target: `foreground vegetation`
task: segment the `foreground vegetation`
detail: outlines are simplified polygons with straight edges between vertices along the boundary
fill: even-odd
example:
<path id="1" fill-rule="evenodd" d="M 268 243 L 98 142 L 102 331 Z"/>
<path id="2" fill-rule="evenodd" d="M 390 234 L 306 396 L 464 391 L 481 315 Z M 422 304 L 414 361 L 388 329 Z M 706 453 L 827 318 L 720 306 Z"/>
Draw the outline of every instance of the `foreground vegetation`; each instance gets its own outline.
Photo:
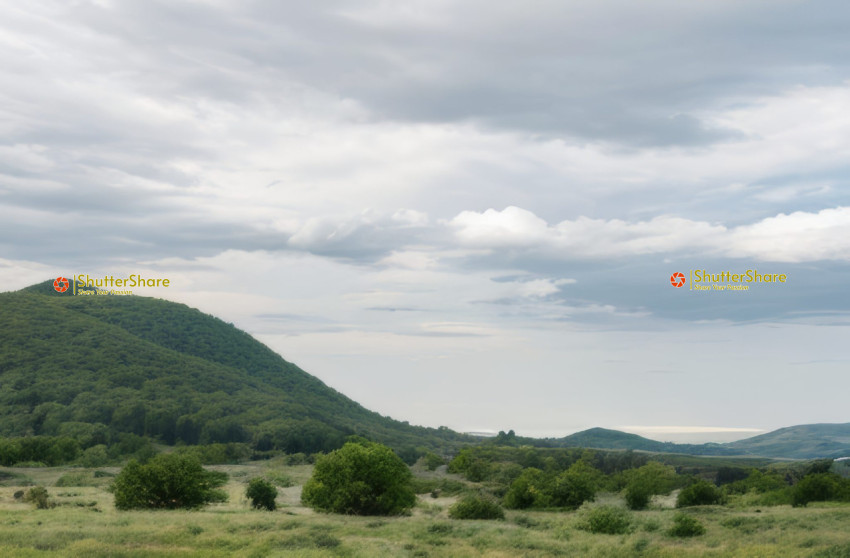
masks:
<path id="1" fill-rule="evenodd" d="M 301 504 L 301 489 L 313 473 L 312 465 L 287 465 L 284 458 L 208 468 L 229 475 L 222 489 L 229 499 L 191 511 L 120 511 L 114 507 L 114 495 L 107 490 L 121 469 L 43 468 L 0 469 L 0 556 L 294 556 L 503 557 L 526 556 L 766 557 L 797 556 L 826 558 L 850 556 L 850 505 L 836 502 L 814 502 L 805 507 L 756 503 L 757 491 L 724 490 L 726 504 L 675 509 L 677 491 L 665 496 L 653 496 L 645 510 L 629 511 L 622 492 L 603 491 L 574 511 L 547 509 L 504 510 L 504 519 L 476 520 L 453 519 L 451 511 L 457 503 L 492 490 L 488 481 L 473 482 L 440 467 L 430 472 L 424 462 L 414 467 L 413 487 L 420 493 L 409 515 L 389 517 L 359 516 L 317 513 Z M 276 512 L 253 508 L 245 493 L 251 479 L 262 479 L 277 486 Z M 46 487 L 50 504 L 42 509 L 16 495 L 37 485 Z"/>

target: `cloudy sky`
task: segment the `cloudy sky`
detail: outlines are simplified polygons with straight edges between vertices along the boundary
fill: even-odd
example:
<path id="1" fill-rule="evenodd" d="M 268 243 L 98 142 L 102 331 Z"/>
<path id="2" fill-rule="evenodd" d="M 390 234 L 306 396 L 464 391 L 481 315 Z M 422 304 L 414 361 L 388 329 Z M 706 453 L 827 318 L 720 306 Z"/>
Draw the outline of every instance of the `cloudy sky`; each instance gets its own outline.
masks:
<path id="1" fill-rule="evenodd" d="M 755 1 L 413 1 L 101 0 L 0 2 L 0 290 L 13 290 L 62 274 L 170 277 L 172 287 L 136 293 L 178 300 L 234 323 L 322 380 L 373 410 L 411 423 L 473 431 L 514 429 L 524 435 L 559 436 L 593 426 L 620 428 L 661 439 L 722 440 L 794 424 L 848 421 L 850 274 L 850 6 L 845 2 Z M 670 286 L 672 272 L 710 271 L 785 273 L 788 283 L 754 285 L 746 292 L 699 292 Z"/>

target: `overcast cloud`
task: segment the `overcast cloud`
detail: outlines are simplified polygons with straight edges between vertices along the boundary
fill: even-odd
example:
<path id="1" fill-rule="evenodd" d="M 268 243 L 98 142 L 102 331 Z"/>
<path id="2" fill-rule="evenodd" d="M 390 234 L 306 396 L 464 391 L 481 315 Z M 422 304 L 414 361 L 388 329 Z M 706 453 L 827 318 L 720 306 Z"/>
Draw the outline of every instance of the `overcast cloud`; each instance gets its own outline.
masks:
<path id="1" fill-rule="evenodd" d="M 155 293 L 232 321 L 329 384 L 376 411 L 414 423 L 468 430 L 514 429 L 525 435 L 561 435 L 590 426 L 623 427 L 651 435 L 734 435 L 800 423 L 848 421 L 840 395 L 847 392 L 850 243 L 850 66 L 850 6 L 838 1 L 592 2 L 375 1 L 318 3 L 226 0 L 0 2 L 0 290 L 13 290 L 57 275 L 146 273 L 171 278 L 172 287 Z M 788 283 L 755 286 L 750 292 L 699 293 L 670 286 L 670 273 L 693 270 L 786 273 Z M 834 382 L 828 394 L 808 390 L 801 379 L 813 374 Z"/>

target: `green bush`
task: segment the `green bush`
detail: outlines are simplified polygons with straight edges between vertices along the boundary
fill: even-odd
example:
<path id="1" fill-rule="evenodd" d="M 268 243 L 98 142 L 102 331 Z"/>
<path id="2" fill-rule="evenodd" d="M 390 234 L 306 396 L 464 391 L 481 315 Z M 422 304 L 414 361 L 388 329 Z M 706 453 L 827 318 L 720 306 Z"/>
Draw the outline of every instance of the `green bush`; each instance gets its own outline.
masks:
<path id="1" fill-rule="evenodd" d="M 108 463 L 109 459 L 107 448 L 104 444 L 99 444 L 88 448 L 83 453 L 79 460 L 80 464 L 84 467 L 93 468 L 102 466 Z"/>
<path id="2" fill-rule="evenodd" d="M 259 478 L 254 478 L 249 483 L 246 493 L 246 497 L 250 499 L 252 503 L 252 507 L 256 509 L 264 509 L 273 512 L 276 508 L 276 498 L 278 494 L 276 487 L 266 480 Z"/>
<path id="3" fill-rule="evenodd" d="M 302 492 L 302 502 L 318 511 L 362 515 L 394 515 L 402 513 L 414 505 L 416 498 L 410 484 L 412 475 L 406 464 L 389 448 L 380 444 L 362 440 L 346 443 L 343 447 L 317 459 L 311 479 L 306 483 Z"/>
<path id="4" fill-rule="evenodd" d="M 657 462 L 650 462 L 637 469 L 630 470 L 624 473 L 626 481 L 625 499 L 628 507 L 633 510 L 639 510 L 647 508 L 653 494 L 667 494 L 677 485 L 678 479 L 673 467 L 663 465 Z"/>
<path id="5" fill-rule="evenodd" d="M 290 476 L 280 472 L 276 471 L 267 471 L 264 475 L 265 479 L 276 486 L 283 488 L 291 487 L 295 485 L 295 483 Z"/>
<path id="6" fill-rule="evenodd" d="M 647 507 L 651 498 L 651 491 L 646 485 L 638 481 L 633 481 L 627 487 L 625 493 L 625 500 L 629 509 L 634 510 L 641 510 Z"/>
<path id="7" fill-rule="evenodd" d="M 549 490 L 551 497 L 551 505 L 576 509 L 586 502 L 594 499 L 601 473 L 583 460 L 579 460 L 555 478 Z"/>
<path id="8" fill-rule="evenodd" d="M 683 507 L 721 504 L 723 500 L 722 493 L 712 484 L 703 480 L 698 480 L 693 484 L 681 490 L 677 498 L 676 507 Z"/>
<path id="9" fill-rule="evenodd" d="M 72 487 L 95 486 L 98 484 L 94 480 L 93 476 L 88 473 L 80 472 L 75 473 L 67 473 L 59 477 L 54 486 L 61 487 Z"/>
<path id="10" fill-rule="evenodd" d="M 143 508 L 162 508 L 166 509 L 189 508 L 196 508 L 213 501 L 223 501 L 227 496 L 221 491 L 215 490 L 227 481 L 227 475 L 223 473 L 209 472 L 204 470 L 197 458 L 191 455 L 169 454 L 161 454 L 151 459 L 149 463 L 143 465 L 134 460 L 130 461 L 114 479 L 111 489 L 115 497 L 115 507 L 120 510 Z"/>
<path id="11" fill-rule="evenodd" d="M 504 519 L 504 512 L 500 506 L 494 501 L 482 495 L 467 495 L 450 507 L 448 513 L 450 518 L 457 519 Z"/>
<path id="12" fill-rule="evenodd" d="M 23 501 L 33 503 L 37 509 L 45 509 L 52 507 L 47 489 L 42 486 L 34 486 L 25 493 L 23 497 Z"/>
<path id="13" fill-rule="evenodd" d="M 682 513 L 678 513 L 674 518 L 674 524 L 668 533 L 672 536 L 677 537 L 691 537 L 701 535 L 705 533 L 705 527 L 695 518 L 689 515 Z"/>
<path id="14" fill-rule="evenodd" d="M 549 504 L 546 497 L 547 485 L 547 481 L 544 474 L 541 470 L 534 468 L 527 468 L 513 481 L 503 499 L 503 503 L 506 508 L 513 509 L 526 509 L 532 507 L 544 507 Z"/>
<path id="15" fill-rule="evenodd" d="M 577 528 L 598 534 L 623 534 L 628 533 L 631 529 L 632 520 L 628 511 L 619 507 L 607 505 L 604 505 L 591 508 L 583 513 L 583 517 Z"/>
<path id="16" fill-rule="evenodd" d="M 438 455 L 432 452 L 427 452 L 423 458 L 426 468 L 430 471 L 434 471 L 438 467 L 445 464 L 445 460 Z"/>
<path id="17" fill-rule="evenodd" d="M 792 507 L 806 506 L 810 502 L 835 500 L 839 492 L 841 481 L 840 477 L 831 473 L 818 473 L 808 475 L 801 480 L 794 486 L 792 494 Z"/>

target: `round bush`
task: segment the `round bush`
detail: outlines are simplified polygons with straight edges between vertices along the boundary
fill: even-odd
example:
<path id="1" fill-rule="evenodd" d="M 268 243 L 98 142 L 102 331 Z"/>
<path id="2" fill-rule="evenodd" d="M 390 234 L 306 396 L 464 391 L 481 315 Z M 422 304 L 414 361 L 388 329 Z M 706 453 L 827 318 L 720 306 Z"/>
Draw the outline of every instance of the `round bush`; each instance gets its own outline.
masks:
<path id="1" fill-rule="evenodd" d="M 479 495 L 467 495 L 449 508 L 448 515 L 454 519 L 504 519 L 504 513 L 501 507 L 494 501 L 486 497 Z"/>
<path id="2" fill-rule="evenodd" d="M 159 454 L 144 466 L 132 459 L 116 477 L 111 488 L 115 498 L 115 507 L 120 510 L 144 508 L 162 508 L 167 509 L 196 508 L 213 501 L 223 501 L 227 495 L 216 489 L 227 481 L 227 474 L 206 471 L 195 456 L 177 454 Z"/>
<path id="3" fill-rule="evenodd" d="M 794 507 L 805 506 L 810 502 L 825 501 L 832 499 L 836 496 L 839 486 L 838 477 L 830 473 L 817 473 L 806 476 L 794 486 L 792 494 L 792 504 Z"/>
<path id="4" fill-rule="evenodd" d="M 249 483 L 246 493 L 246 497 L 250 499 L 252 503 L 252 507 L 256 509 L 264 509 L 273 512 L 276 508 L 276 498 L 278 494 L 276 487 L 269 482 L 261 478 L 254 478 Z"/>
<path id="5" fill-rule="evenodd" d="M 651 498 L 651 492 L 646 486 L 638 482 L 634 482 L 629 484 L 625 492 L 625 500 L 629 509 L 634 510 L 644 510 L 648 505 Z"/>
<path id="6" fill-rule="evenodd" d="M 677 498 L 676 506 L 680 508 L 682 507 L 719 504 L 722 503 L 722 493 L 712 484 L 704 480 L 700 480 L 681 490 Z"/>
<path id="7" fill-rule="evenodd" d="M 347 443 L 341 448 L 317 459 L 312 477 L 305 485 L 302 494 L 302 503 L 319 511 L 345 514 L 368 515 L 397 515 L 412 507 L 416 499 L 411 483 L 412 475 L 406 464 L 389 448 L 383 445 L 362 440 Z"/>
<path id="8" fill-rule="evenodd" d="M 618 507 L 606 505 L 594 507 L 587 511 L 583 521 L 579 524 L 579 528 L 586 530 L 592 533 L 603 534 L 625 534 L 629 532 L 631 527 L 631 516 L 626 510 Z"/>
<path id="9" fill-rule="evenodd" d="M 674 524 L 669 533 L 671 536 L 678 537 L 691 537 L 701 535 L 705 533 L 705 527 L 695 518 L 689 515 L 683 513 L 679 513 L 674 518 Z"/>

